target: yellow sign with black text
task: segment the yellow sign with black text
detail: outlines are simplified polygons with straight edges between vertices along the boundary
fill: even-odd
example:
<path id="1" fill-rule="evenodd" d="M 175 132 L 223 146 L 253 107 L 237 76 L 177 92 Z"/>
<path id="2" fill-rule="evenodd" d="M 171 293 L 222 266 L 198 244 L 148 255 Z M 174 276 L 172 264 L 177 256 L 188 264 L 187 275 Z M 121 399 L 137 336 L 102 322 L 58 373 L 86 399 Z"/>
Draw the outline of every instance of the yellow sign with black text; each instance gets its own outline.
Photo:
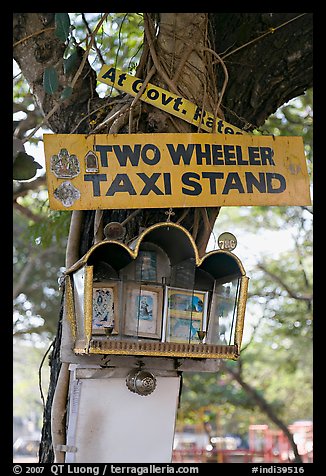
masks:
<path id="1" fill-rule="evenodd" d="M 78 134 L 44 134 L 44 143 L 50 208 L 58 210 L 118 209 L 186 207 L 232 206 L 311 205 L 310 184 L 302 137 L 286 137 L 194 133 L 190 134 L 163 133 L 159 134 L 84 135 Z"/>
<path id="2" fill-rule="evenodd" d="M 214 118 L 213 114 L 206 111 L 202 111 L 202 109 L 190 101 L 150 83 L 148 83 L 143 93 L 140 97 L 141 100 L 184 120 L 187 122 L 197 126 L 201 123 L 201 129 L 207 132 L 212 132 L 214 122 Z M 140 79 L 113 67 L 103 65 L 99 73 L 97 79 L 101 82 L 105 83 L 125 92 L 135 97 L 138 93 L 144 81 Z M 216 133 L 231 134 L 245 134 L 245 132 L 238 128 L 218 118 L 217 117 Z"/>

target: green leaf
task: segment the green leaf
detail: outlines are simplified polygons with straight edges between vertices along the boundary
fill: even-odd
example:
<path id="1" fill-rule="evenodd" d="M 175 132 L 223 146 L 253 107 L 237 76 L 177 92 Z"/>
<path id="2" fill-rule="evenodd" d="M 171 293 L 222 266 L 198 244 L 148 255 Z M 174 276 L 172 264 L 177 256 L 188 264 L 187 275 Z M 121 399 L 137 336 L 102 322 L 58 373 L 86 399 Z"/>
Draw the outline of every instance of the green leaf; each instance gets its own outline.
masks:
<path id="1" fill-rule="evenodd" d="M 55 33 L 58 38 L 64 42 L 66 41 L 69 35 L 70 29 L 70 19 L 68 13 L 55 13 L 55 24 L 56 28 Z"/>
<path id="2" fill-rule="evenodd" d="M 58 76 L 56 71 L 54 67 L 53 68 L 52 66 L 45 69 L 43 79 L 43 86 L 46 93 L 50 94 L 54 94 L 57 90 L 59 85 Z"/>
<path id="3" fill-rule="evenodd" d="M 71 96 L 73 89 L 71 86 L 67 86 L 63 91 L 61 95 L 61 99 L 65 100 L 69 98 Z"/>
<path id="4" fill-rule="evenodd" d="M 13 180 L 28 180 L 34 177 L 36 174 L 37 169 L 41 169 L 43 167 L 39 163 L 35 162 L 34 157 L 31 156 L 24 152 L 19 152 L 16 156 L 14 160 L 13 167 Z"/>
<path id="5" fill-rule="evenodd" d="M 64 73 L 65 75 L 71 72 L 71 71 L 76 63 L 78 56 L 77 50 L 74 50 L 70 56 L 66 59 L 65 58 L 63 62 L 64 66 Z"/>
<path id="6" fill-rule="evenodd" d="M 73 42 L 74 38 L 72 37 L 71 37 L 68 42 L 66 47 L 64 51 L 63 58 L 66 59 L 75 51 L 76 47 L 74 43 Z"/>

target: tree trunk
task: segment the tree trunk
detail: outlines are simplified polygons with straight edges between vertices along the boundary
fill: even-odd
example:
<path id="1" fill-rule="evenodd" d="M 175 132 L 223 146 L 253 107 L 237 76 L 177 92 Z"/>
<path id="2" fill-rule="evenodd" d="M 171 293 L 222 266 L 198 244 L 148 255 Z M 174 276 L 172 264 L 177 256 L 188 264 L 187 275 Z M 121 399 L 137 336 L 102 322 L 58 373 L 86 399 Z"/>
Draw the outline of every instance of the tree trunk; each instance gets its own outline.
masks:
<path id="1" fill-rule="evenodd" d="M 212 26 L 215 49 L 219 52 L 229 72 L 229 82 L 223 99 L 225 120 L 243 129 L 250 130 L 263 125 L 266 119 L 282 105 L 291 99 L 304 93 L 308 84 L 312 85 L 313 69 L 312 55 L 313 41 L 313 13 L 211 13 L 210 18 Z M 220 77 L 217 84 L 221 87 Z"/>
<path id="2" fill-rule="evenodd" d="M 49 364 L 51 369 L 49 387 L 43 417 L 43 423 L 40 447 L 39 450 L 39 463 L 54 462 L 54 454 L 52 442 L 51 414 L 53 399 L 61 366 L 60 355 L 60 349 L 62 330 L 63 304 L 63 300 L 62 298 L 57 333 L 54 342 L 52 351 L 50 355 Z"/>
<path id="3" fill-rule="evenodd" d="M 142 57 L 137 69 L 137 76 L 145 80 L 149 77 L 151 82 L 194 102 L 200 107 L 248 131 L 261 124 L 283 102 L 303 92 L 311 83 L 311 68 L 312 32 L 311 14 L 286 14 L 240 13 L 236 14 L 180 13 L 166 13 L 154 14 L 144 13 L 145 36 Z M 54 13 L 15 13 L 14 18 L 14 57 L 28 82 L 35 98 L 44 115 L 51 113 L 47 123 L 54 133 L 92 133 L 93 128 L 100 123 L 110 110 L 110 100 L 99 98 L 95 90 L 97 76 L 87 61 L 78 76 L 70 98 L 58 104 L 60 94 L 78 72 L 83 60 L 84 51 L 78 47 L 79 60 L 68 76 L 64 74 L 62 58 L 65 46 L 54 33 Z M 140 110 L 133 102 L 133 121 L 128 109 L 104 129 L 102 133 L 157 132 L 197 132 L 198 129 L 143 102 Z M 191 232 L 202 255 L 204 253 L 220 207 L 211 208 L 175 209 L 174 221 L 180 223 Z M 124 221 L 131 214 L 130 210 L 84 211 L 78 253 L 81 258 L 94 242 L 101 239 L 104 226 L 111 221 Z M 51 380 L 45 413 L 40 458 L 40 462 L 53 462 L 53 452 L 51 445 L 51 408 L 60 365 L 59 355 L 62 309 L 55 346 L 51 359 Z M 138 235 L 142 228 L 167 219 L 164 209 L 143 209 L 126 223 L 126 241 Z M 45 93 L 43 86 L 44 69 L 50 66 L 56 67 L 60 84 L 58 94 L 50 95 Z M 237 52 L 232 51 L 248 42 L 252 42 Z M 127 98 L 131 107 L 134 98 Z M 95 114 L 100 105 L 103 112 Z M 81 121 L 82 117 L 89 115 L 88 120 Z M 123 94 L 118 99 L 127 100 Z"/>
<path id="4" fill-rule="evenodd" d="M 294 455 L 294 462 L 298 463 L 302 463 L 302 460 L 292 434 L 289 430 L 287 426 L 276 414 L 273 409 L 258 391 L 253 387 L 246 382 L 244 380 L 239 372 L 237 372 L 230 368 L 230 366 L 223 365 L 223 369 L 229 373 L 239 383 L 243 389 L 252 399 L 255 403 L 268 417 L 284 434 L 287 438 L 293 451 Z"/>

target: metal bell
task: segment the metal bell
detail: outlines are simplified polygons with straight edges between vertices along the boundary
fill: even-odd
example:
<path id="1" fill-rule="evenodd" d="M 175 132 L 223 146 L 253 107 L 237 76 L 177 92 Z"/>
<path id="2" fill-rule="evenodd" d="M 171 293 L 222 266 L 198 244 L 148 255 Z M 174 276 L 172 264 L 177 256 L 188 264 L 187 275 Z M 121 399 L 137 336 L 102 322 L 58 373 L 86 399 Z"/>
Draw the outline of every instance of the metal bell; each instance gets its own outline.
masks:
<path id="1" fill-rule="evenodd" d="M 129 372 L 126 379 L 126 384 L 129 390 L 139 395 L 144 396 L 148 395 L 152 393 L 156 387 L 156 379 L 153 374 L 145 370 L 135 369 Z"/>

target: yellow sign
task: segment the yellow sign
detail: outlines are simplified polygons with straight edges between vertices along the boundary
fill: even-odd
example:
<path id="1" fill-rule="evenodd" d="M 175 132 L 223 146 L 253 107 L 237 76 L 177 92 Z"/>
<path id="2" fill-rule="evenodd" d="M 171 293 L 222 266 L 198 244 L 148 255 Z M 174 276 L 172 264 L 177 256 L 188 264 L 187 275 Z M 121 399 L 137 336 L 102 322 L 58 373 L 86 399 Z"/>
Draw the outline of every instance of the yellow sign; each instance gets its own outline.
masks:
<path id="1" fill-rule="evenodd" d="M 118 209 L 187 207 L 273 205 L 311 205 L 308 177 L 302 137 L 284 137 L 197 133 L 191 134 L 161 134 L 85 135 L 45 134 L 44 140 L 50 208 L 59 210 L 88 209 Z"/>
<path id="2" fill-rule="evenodd" d="M 188 100 L 174 94 L 155 85 L 148 83 L 143 94 L 141 95 L 140 99 L 158 108 L 184 120 L 189 123 L 199 126 L 202 118 L 201 129 L 211 133 L 213 129 L 214 119 L 213 114 L 206 111 L 202 111 L 202 109 Z M 132 76 L 113 67 L 104 65 L 101 69 L 97 79 L 102 82 L 112 86 L 129 94 L 135 97 L 139 91 L 144 81 L 136 77 Z M 224 134 L 245 134 L 242 130 L 218 118 L 216 132 Z"/>

